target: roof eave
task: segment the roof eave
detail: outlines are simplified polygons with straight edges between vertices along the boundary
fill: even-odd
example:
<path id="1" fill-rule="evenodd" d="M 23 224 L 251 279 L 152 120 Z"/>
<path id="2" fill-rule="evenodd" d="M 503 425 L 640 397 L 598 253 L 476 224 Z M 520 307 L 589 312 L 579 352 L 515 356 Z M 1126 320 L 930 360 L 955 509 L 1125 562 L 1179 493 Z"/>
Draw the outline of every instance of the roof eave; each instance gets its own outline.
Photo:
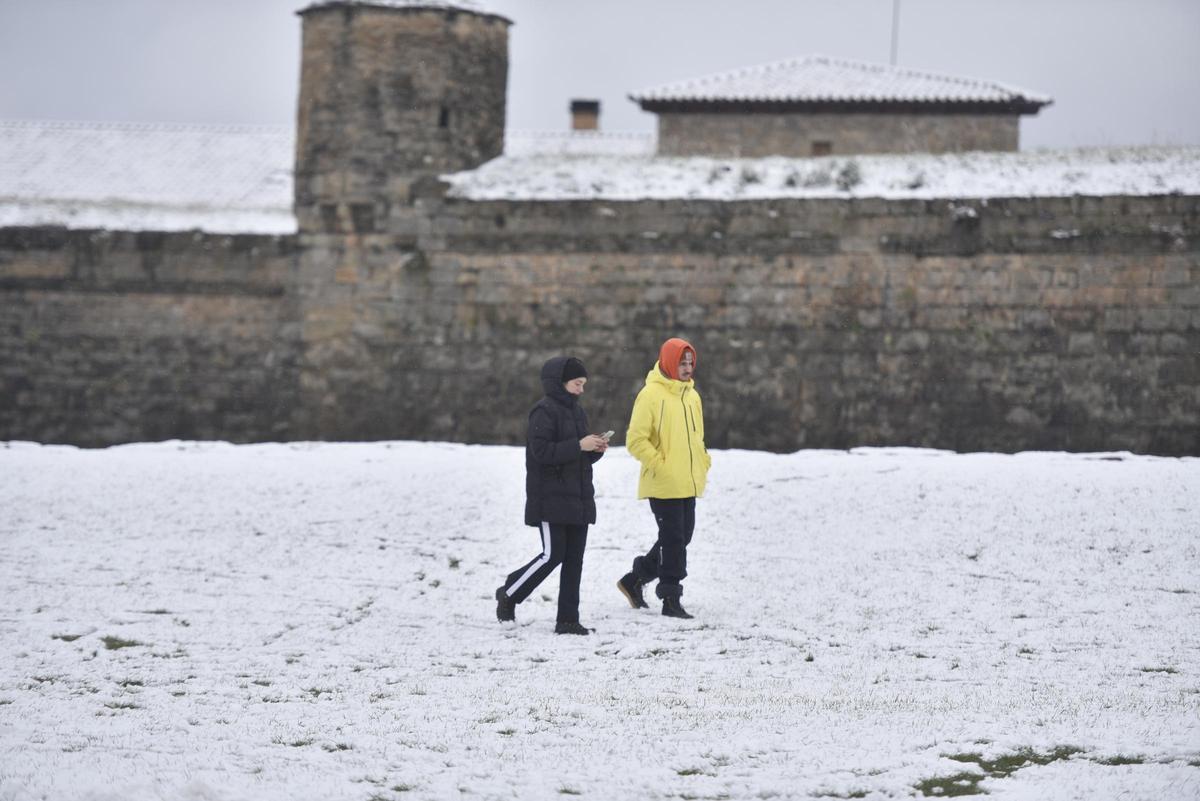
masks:
<path id="1" fill-rule="evenodd" d="M 919 113 L 940 114 L 963 113 L 988 114 L 1036 114 L 1043 107 L 1052 104 L 1052 100 L 1015 99 L 1002 101 L 960 101 L 876 100 L 870 101 L 841 99 L 817 100 L 743 100 L 676 98 L 664 99 L 630 95 L 629 99 L 638 104 L 643 111 L 654 113 Z"/>

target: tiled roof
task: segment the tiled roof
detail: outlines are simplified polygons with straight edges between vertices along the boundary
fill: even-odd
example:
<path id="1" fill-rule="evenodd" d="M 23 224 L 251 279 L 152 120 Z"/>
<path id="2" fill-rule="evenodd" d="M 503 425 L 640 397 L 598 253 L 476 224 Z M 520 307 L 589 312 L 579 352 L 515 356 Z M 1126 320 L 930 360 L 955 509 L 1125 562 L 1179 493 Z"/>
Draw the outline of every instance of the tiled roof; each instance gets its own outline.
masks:
<path id="1" fill-rule="evenodd" d="M 630 98 L 644 106 L 659 103 L 723 103 L 973 103 L 1044 105 L 1052 102 L 1050 97 L 991 81 L 946 75 L 911 69 L 818 55 L 810 55 L 656 86 L 631 94 Z"/>
<path id="2" fill-rule="evenodd" d="M 0 121 L 0 225 L 60 224 L 69 226 L 174 230 L 196 228 L 204 230 L 282 233 L 296 230 L 292 207 L 293 128 L 289 127 L 82 122 Z"/>

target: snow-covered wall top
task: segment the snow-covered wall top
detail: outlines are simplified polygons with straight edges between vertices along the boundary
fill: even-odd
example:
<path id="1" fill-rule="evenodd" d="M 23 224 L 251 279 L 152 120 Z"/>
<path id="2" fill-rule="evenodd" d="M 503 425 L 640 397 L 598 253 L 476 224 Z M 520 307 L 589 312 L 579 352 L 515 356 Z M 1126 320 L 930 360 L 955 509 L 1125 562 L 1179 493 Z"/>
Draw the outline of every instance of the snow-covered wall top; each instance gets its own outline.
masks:
<path id="1" fill-rule="evenodd" d="M 504 156 L 473 170 L 442 177 L 452 184 L 451 195 L 473 200 L 688 199 L 733 200 L 796 197 L 968 198 L 1100 195 L 1200 194 L 1200 147 L 1146 147 L 1015 153 L 973 153 L 938 155 L 892 155 L 808 158 L 719 159 L 692 157 L 536 155 Z"/>
<path id="2" fill-rule="evenodd" d="M 840 102 L 866 103 L 981 103 L 1046 105 L 1052 102 L 1050 97 L 992 81 L 948 75 L 853 60 L 810 55 L 655 86 L 633 93 L 631 99 L 643 105 L 656 102 Z"/>
<path id="3" fill-rule="evenodd" d="M 475 170 L 446 176 L 456 197 L 467 199 L 557 200 L 596 199 L 619 200 L 689 198 L 729 200 L 783 197 L 876 197 L 897 198 L 1200 194 L 1200 147 L 1149 147 L 1015 153 L 747 159 L 675 158 L 653 157 L 654 137 L 635 133 L 590 133 L 509 132 L 505 155 Z M 0 226 L 62 225 L 71 228 L 285 234 L 297 230 L 292 210 L 294 133 L 290 127 L 70 122 L 0 122 Z"/>
<path id="4" fill-rule="evenodd" d="M 80 122 L 0 121 L 0 226 L 53 224 L 76 228 L 180 230 L 282 234 L 297 230 L 291 208 L 294 134 L 290 127 Z"/>

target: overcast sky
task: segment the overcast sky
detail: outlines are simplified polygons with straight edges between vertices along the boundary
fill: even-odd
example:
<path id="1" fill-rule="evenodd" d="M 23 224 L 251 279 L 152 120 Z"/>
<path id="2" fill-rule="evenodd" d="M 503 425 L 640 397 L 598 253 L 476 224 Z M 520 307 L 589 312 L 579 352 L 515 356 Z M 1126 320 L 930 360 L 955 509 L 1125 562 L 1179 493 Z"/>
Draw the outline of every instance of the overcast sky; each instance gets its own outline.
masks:
<path id="1" fill-rule="evenodd" d="M 0 118 L 293 124 L 298 85 L 300 19 L 293 13 L 304 0 L 0 0 Z M 1200 0 L 901 0 L 899 65 L 992 80 L 1051 95 L 1056 103 L 1022 122 L 1022 148 L 1130 144 L 1200 144 Z M 516 129 L 565 130 L 571 97 L 601 101 L 603 129 L 652 131 L 655 118 L 625 98 L 629 92 L 651 85 L 811 53 L 888 63 L 893 0 L 480 0 L 485 6 L 511 18 L 508 125 Z"/>

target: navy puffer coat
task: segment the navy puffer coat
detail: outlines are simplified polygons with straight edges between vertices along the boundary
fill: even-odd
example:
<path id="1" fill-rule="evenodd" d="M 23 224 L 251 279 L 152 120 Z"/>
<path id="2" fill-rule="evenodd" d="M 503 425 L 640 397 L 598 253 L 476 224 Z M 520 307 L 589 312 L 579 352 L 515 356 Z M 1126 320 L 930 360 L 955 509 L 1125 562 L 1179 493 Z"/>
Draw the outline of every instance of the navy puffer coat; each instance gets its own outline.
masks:
<path id="1" fill-rule="evenodd" d="M 579 525 L 596 523 L 596 513 L 591 465 L 603 454 L 581 451 L 579 441 L 589 434 L 587 417 L 577 398 L 566 391 L 562 377 L 569 357 L 561 356 L 547 360 L 540 373 L 545 396 L 534 405 L 529 414 L 526 454 L 526 495 L 525 524 L 538 527 L 542 522 Z"/>

